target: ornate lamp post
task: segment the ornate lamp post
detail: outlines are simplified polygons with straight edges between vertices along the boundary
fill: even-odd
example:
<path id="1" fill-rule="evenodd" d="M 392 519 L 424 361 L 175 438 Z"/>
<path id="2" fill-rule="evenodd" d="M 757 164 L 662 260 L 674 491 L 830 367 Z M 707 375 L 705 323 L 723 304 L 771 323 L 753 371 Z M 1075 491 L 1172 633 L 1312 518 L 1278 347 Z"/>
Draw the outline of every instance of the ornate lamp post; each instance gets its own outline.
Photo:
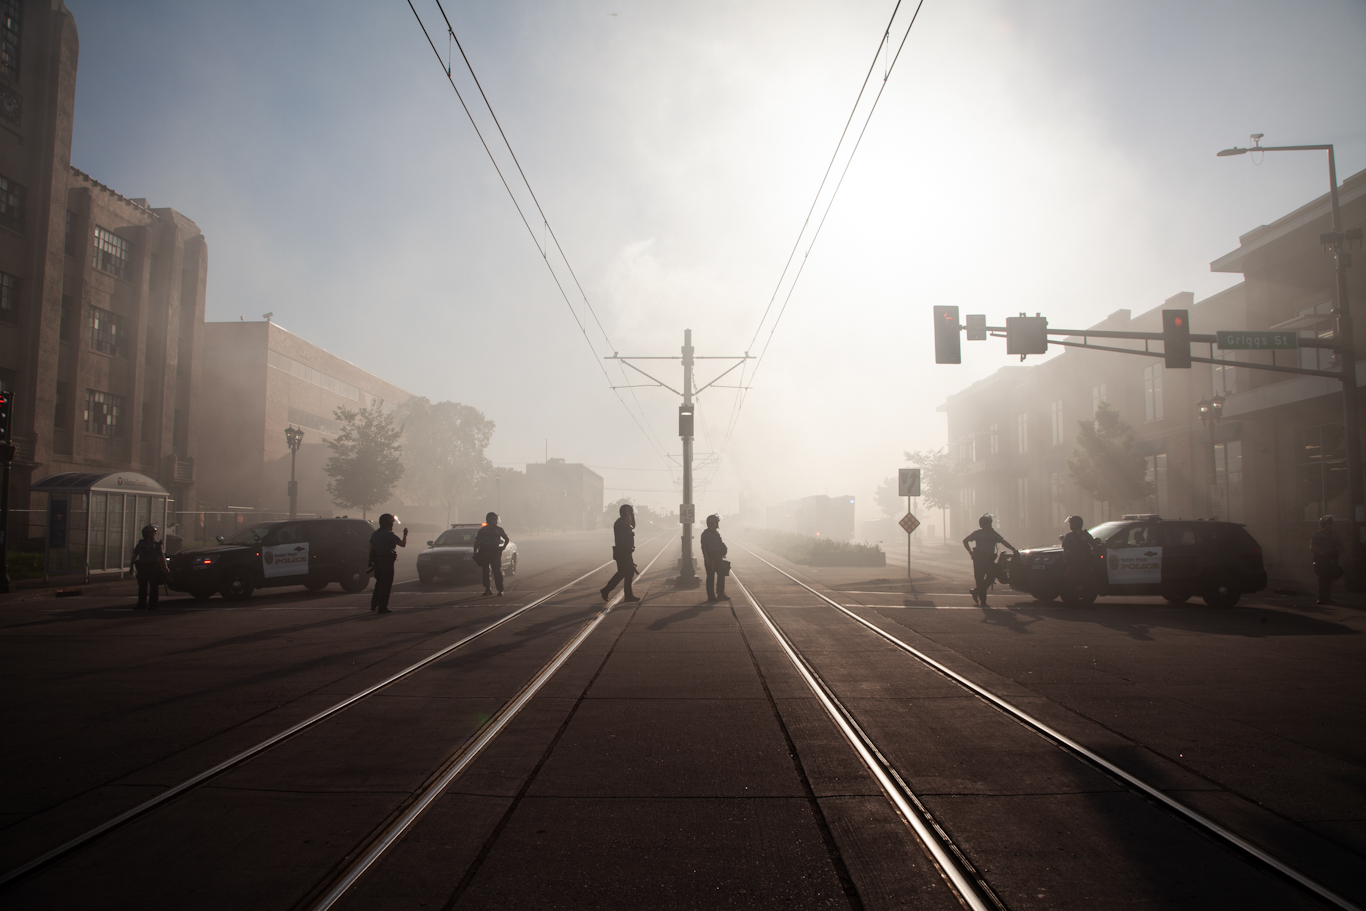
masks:
<path id="1" fill-rule="evenodd" d="M 284 432 L 287 443 L 291 453 L 291 472 L 288 487 L 288 493 L 290 504 L 290 520 L 295 519 L 297 514 L 297 484 L 295 478 L 295 466 L 297 454 L 304 436 L 304 431 L 300 428 L 295 428 L 291 425 Z"/>
<path id="2" fill-rule="evenodd" d="M 1209 488 L 1211 506 L 1216 501 L 1215 493 L 1217 489 L 1217 463 L 1214 438 L 1214 426 L 1218 424 L 1221 418 L 1224 401 L 1224 395 L 1215 395 L 1209 399 L 1202 398 L 1196 405 L 1201 423 L 1208 428 L 1210 457 L 1208 465 L 1209 473 Z"/>

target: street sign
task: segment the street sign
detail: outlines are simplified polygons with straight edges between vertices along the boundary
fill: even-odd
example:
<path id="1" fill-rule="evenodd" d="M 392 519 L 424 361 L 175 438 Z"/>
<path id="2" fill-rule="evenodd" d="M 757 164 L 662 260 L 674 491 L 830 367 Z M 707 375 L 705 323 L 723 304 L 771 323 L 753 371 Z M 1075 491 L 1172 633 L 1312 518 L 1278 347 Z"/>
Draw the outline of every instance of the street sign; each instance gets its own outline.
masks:
<path id="1" fill-rule="evenodd" d="M 912 514 L 908 512 L 898 523 L 906 532 L 908 535 L 914 532 L 921 524 L 917 518 Z"/>
<path id="2" fill-rule="evenodd" d="M 1295 350 L 1299 348 L 1299 337 L 1297 331 L 1273 331 L 1221 330 L 1216 333 L 1218 348 L 1225 350 Z"/>
<path id="3" fill-rule="evenodd" d="M 680 524 L 695 524 L 695 504 L 680 504 Z"/>
<path id="4" fill-rule="evenodd" d="M 967 340 L 987 340 L 986 316 L 983 314 L 969 314 L 965 316 L 966 336 Z"/>
<path id="5" fill-rule="evenodd" d="M 898 472 L 898 484 L 899 496 L 908 497 L 917 497 L 921 496 L 920 487 L 921 470 L 917 468 L 901 468 Z"/>

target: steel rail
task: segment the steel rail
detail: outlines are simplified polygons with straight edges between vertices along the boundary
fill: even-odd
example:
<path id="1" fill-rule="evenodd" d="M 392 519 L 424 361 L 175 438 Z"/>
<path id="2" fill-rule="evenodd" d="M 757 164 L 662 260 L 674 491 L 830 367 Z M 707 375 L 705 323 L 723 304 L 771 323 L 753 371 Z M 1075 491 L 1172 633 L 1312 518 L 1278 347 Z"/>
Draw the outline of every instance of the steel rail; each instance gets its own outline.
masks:
<path id="1" fill-rule="evenodd" d="M 328 911 L 411 826 L 431 804 L 482 752 L 504 729 L 589 636 L 624 596 L 624 590 L 612 598 L 518 693 L 496 713 L 474 739 L 448 759 L 445 771 L 417 795 L 407 810 L 395 821 L 372 839 L 369 847 L 316 903 L 310 906 L 312 911 Z M 671 541 L 647 565 L 640 575 L 648 571 L 670 546 Z"/>
<path id="2" fill-rule="evenodd" d="M 828 597 L 742 545 L 737 546 L 890 643 L 971 692 L 1009 716 L 1170 811 L 1222 842 L 1239 850 L 1307 891 L 1345 911 L 1366 911 L 1346 898 L 1331 890 L 1211 819 L 1179 802 L 982 686 L 968 679 Z"/>
<path id="3" fill-rule="evenodd" d="M 829 686 L 800 654 L 735 573 L 730 578 L 740 589 L 841 733 L 877 781 L 883 792 L 931 856 L 946 882 L 963 904 L 971 911 L 1005 911 L 1005 906 L 958 848 L 837 697 Z"/>
<path id="4" fill-rule="evenodd" d="M 524 613 L 545 603 L 578 583 L 613 564 L 609 561 L 473 633 L 468 635 L 378 682 L 194 776 L 32 860 L 0 876 L 0 889 L 42 868 L 196 787 L 374 694 L 502 626 Z"/>

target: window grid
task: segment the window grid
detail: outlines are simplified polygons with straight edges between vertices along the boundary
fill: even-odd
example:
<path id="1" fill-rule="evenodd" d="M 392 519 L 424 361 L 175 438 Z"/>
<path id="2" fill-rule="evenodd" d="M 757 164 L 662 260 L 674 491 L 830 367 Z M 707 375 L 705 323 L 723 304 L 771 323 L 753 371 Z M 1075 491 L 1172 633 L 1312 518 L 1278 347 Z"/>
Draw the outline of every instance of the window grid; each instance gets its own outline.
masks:
<path id="1" fill-rule="evenodd" d="M 109 437 L 121 436 L 124 422 L 125 406 L 124 397 L 88 388 L 84 416 L 85 428 L 88 432 Z"/>
<path id="2" fill-rule="evenodd" d="M 1099 409 L 1102 404 L 1108 401 L 1107 396 L 1106 384 L 1102 384 L 1092 388 L 1092 412 L 1093 416 Z"/>
<path id="3" fill-rule="evenodd" d="M 1017 502 L 1019 527 L 1022 529 L 1028 526 L 1028 478 L 1017 478 Z"/>
<path id="4" fill-rule="evenodd" d="M 10 79 L 18 81 L 19 77 L 20 16 L 21 8 L 20 0 L 4 0 L 0 13 L 0 72 Z"/>
<path id="5" fill-rule="evenodd" d="M 1022 454 L 1027 453 L 1028 436 L 1027 417 L 1027 413 L 1021 413 L 1017 415 L 1017 451 Z"/>
<path id="6" fill-rule="evenodd" d="M 120 278 L 126 278 L 128 273 L 130 245 L 127 240 L 102 227 L 96 226 L 94 230 L 95 247 L 94 258 L 94 267 Z"/>
<path id="7" fill-rule="evenodd" d="M 116 357 L 127 357 L 127 347 L 125 341 L 127 334 L 124 319 L 111 311 L 91 306 L 91 314 L 89 345 L 92 350 Z"/>
<path id="8" fill-rule="evenodd" d="M 1149 422 L 1163 420 L 1162 364 L 1155 364 L 1144 369 L 1144 383 L 1145 421 Z"/>
<path id="9" fill-rule="evenodd" d="M 1168 495 L 1167 457 L 1166 453 L 1145 457 L 1145 480 L 1153 486 L 1153 493 L 1149 495 L 1148 500 L 1151 512 L 1160 515 L 1167 509 Z"/>
<path id="10" fill-rule="evenodd" d="M 1055 446 L 1063 444 L 1064 440 L 1063 409 L 1063 400 L 1057 400 L 1051 403 L 1051 421 L 1052 443 Z"/>
<path id="11" fill-rule="evenodd" d="M 998 427 L 998 423 L 992 423 L 989 428 L 990 440 L 990 454 L 994 455 L 999 454 L 1000 450 Z"/>
<path id="12" fill-rule="evenodd" d="M 24 217 L 26 194 L 26 188 L 10 178 L 0 175 L 0 224 L 16 231 L 22 231 L 24 226 Z"/>
<path id="13" fill-rule="evenodd" d="M 18 278 L 8 273 L 0 272 L 0 319 L 11 322 L 17 322 L 19 309 L 19 282 Z"/>

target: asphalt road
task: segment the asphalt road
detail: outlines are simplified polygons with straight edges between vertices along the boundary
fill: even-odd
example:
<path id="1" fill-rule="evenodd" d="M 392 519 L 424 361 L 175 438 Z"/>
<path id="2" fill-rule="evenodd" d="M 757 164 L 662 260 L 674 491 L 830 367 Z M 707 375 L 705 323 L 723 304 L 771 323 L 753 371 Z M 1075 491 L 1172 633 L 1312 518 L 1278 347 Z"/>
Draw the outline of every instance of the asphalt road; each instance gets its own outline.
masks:
<path id="1" fill-rule="evenodd" d="M 849 610 L 1358 904 L 1366 904 L 1366 759 L 1363 604 L 1321 608 L 1304 599 L 1251 597 L 1229 611 L 1143 599 L 1105 599 L 1081 611 L 997 591 L 986 609 L 970 604 L 966 560 L 945 549 L 916 555 L 915 593 L 908 593 L 904 565 L 875 570 L 796 567 L 763 553 L 772 566 L 732 544 L 734 601 L 708 604 L 700 591 L 674 589 L 676 539 L 662 537 L 639 547 L 639 566 L 664 553 L 636 586 L 643 603 L 605 606 L 597 593 L 607 568 L 422 669 L 1 890 L 5 908 L 91 907 L 309 908 L 429 790 L 435 799 L 341 897 L 337 907 L 600 908 L 962 908 L 945 876 L 783 650 L 759 607 L 877 750 L 988 891 L 1006 908 L 1320 908 L 1307 893 L 1032 731 L 783 576 L 783 569 Z M 127 596 L 0 601 L 0 701 L 11 737 L 0 758 L 0 869 L 9 870 L 551 592 L 606 561 L 606 534 L 537 537 L 519 542 L 521 571 L 504 599 L 483 599 L 476 585 L 396 586 L 393 616 L 371 615 L 367 595 L 275 589 L 238 604 L 173 599 L 157 614 L 130 611 Z M 455 779 L 439 791 L 428 787 L 453 768 Z"/>

